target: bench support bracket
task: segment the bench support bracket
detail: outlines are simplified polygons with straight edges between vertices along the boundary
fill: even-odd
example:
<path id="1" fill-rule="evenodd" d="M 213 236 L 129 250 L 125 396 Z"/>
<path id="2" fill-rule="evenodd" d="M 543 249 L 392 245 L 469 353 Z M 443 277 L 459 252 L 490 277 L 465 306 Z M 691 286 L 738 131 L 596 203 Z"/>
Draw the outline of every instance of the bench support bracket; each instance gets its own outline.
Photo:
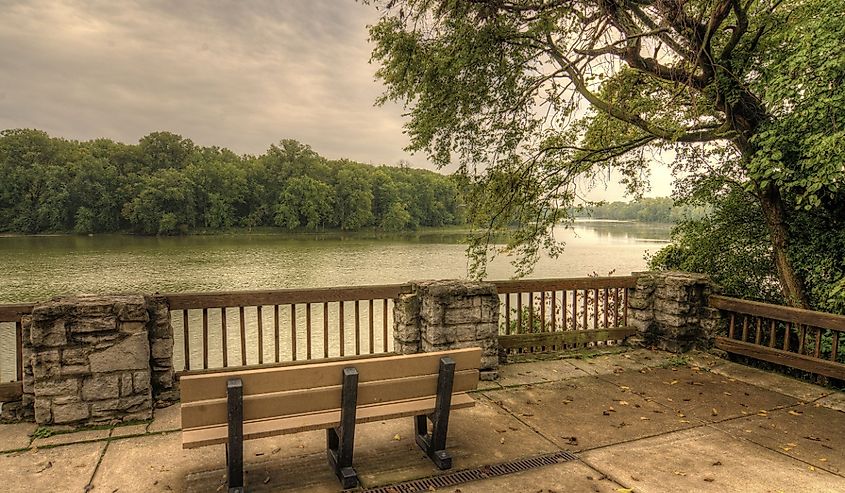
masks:
<path id="1" fill-rule="evenodd" d="M 421 415 L 415 417 L 415 428 L 416 442 L 440 470 L 446 470 L 452 467 L 452 457 L 446 450 L 446 442 L 455 369 L 455 362 L 452 358 L 444 357 L 440 361 L 435 408 L 434 412 L 429 416 Z M 428 420 L 432 421 L 432 432 L 428 433 Z"/>
<path id="2" fill-rule="evenodd" d="M 227 475 L 228 493 L 244 493 L 243 464 L 243 385 L 241 379 L 230 379 L 227 383 L 227 406 L 228 428 L 228 441 L 226 447 Z"/>
<path id="3" fill-rule="evenodd" d="M 341 483 L 344 489 L 352 488 L 358 485 L 357 473 L 352 466 L 355 433 L 358 383 L 358 370 L 352 367 L 343 369 L 343 379 L 341 405 L 341 419 L 340 426 L 336 428 L 330 428 L 326 430 L 327 442 L 327 455 L 328 461 Z"/>

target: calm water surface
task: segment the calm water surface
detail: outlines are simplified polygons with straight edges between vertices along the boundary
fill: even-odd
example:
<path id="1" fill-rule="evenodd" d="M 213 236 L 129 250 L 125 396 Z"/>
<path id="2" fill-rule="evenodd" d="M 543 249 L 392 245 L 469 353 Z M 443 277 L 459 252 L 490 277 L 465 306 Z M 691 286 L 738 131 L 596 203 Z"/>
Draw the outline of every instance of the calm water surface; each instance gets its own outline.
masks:
<path id="1" fill-rule="evenodd" d="M 362 234 L 340 235 L 222 235 L 155 238 L 118 235 L 0 237 L 0 303 L 37 301 L 63 294 L 89 293 L 202 291 L 295 288 L 396 283 L 419 279 L 466 277 L 468 269 L 462 232 L 423 232 L 416 234 L 378 236 Z M 644 254 L 655 252 L 667 242 L 670 229 L 667 225 L 603 222 L 577 222 L 573 229 L 558 228 L 555 235 L 566 242 L 565 252 L 555 260 L 543 255 L 531 277 L 579 277 L 593 273 L 623 275 L 646 268 Z M 12 370 L 14 337 L 7 323 L 0 331 L 0 379 L 7 380 Z M 500 256 L 488 268 L 488 279 L 506 279 L 513 276 L 508 257 Z"/>

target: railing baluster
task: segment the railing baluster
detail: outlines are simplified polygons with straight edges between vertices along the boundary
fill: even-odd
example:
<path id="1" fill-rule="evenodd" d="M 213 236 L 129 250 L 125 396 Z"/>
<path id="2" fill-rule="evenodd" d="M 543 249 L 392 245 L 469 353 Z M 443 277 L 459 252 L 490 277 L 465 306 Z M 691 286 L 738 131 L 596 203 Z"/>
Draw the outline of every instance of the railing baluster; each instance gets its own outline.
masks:
<path id="1" fill-rule="evenodd" d="M 189 309 L 183 309 L 183 343 L 185 356 L 184 367 L 185 370 L 190 370 L 190 353 L 189 330 L 189 320 L 188 322 L 189 314 Z"/>
<path id="2" fill-rule="evenodd" d="M 203 369 L 208 369 L 208 309 L 203 307 L 202 312 L 202 349 Z"/>
<path id="3" fill-rule="evenodd" d="M 774 348 L 776 344 L 776 340 L 777 334 L 776 330 L 777 326 L 777 321 L 773 319 L 770 322 L 770 336 L 769 347 Z"/>
<path id="4" fill-rule="evenodd" d="M 23 380 L 24 369 L 23 358 L 23 346 L 22 323 L 19 319 L 15 323 L 16 354 L 16 375 L 17 381 L 22 382 Z"/>
<path id="5" fill-rule="evenodd" d="M 748 334 L 748 316 L 743 315 L 742 340 L 743 342 L 747 342 Z"/>
<path id="6" fill-rule="evenodd" d="M 832 335 L 831 356 L 831 361 L 837 362 L 838 358 L 839 334 L 839 332 L 834 330 Z"/>
<path id="7" fill-rule="evenodd" d="M 599 297 L 599 290 L 595 289 L 593 293 L 594 298 L 593 301 L 593 329 L 598 329 L 598 323 L 599 303 L 598 304 Z"/>
<path id="8" fill-rule="evenodd" d="M 263 319 L 262 306 L 257 304 L 256 309 L 257 326 L 258 350 L 258 363 L 263 365 Z"/>
<path id="9" fill-rule="evenodd" d="M 816 358 L 820 358 L 821 352 L 821 336 L 822 336 L 820 328 L 815 328 L 815 342 L 814 355 Z"/>
<path id="10" fill-rule="evenodd" d="M 583 309 L 582 318 L 583 330 L 588 330 L 588 304 L 589 298 L 587 289 L 583 289 Z"/>
<path id="11" fill-rule="evenodd" d="M 327 358 L 329 357 L 329 309 L 328 311 L 329 303 L 324 301 L 323 306 L 323 341 L 324 357 Z"/>
<path id="12" fill-rule="evenodd" d="M 221 307 L 221 327 L 222 349 L 223 366 L 224 368 L 228 366 L 228 343 L 227 324 L 227 320 L 226 307 Z"/>
<path id="13" fill-rule="evenodd" d="M 621 288 L 623 293 L 623 307 L 622 305 L 623 313 L 623 324 L 626 328 L 628 325 L 628 288 Z"/>
<path id="14" fill-rule="evenodd" d="M 734 340 L 735 336 L 735 314 L 731 313 L 729 325 L 729 338 Z"/>
<path id="15" fill-rule="evenodd" d="M 345 347 L 344 322 L 344 302 L 340 300 L 339 305 L 339 336 L 340 356 L 345 356 Z"/>
<path id="16" fill-rule="evenodd" d="M 760 345 L 761 343 L 762 334 L 761 329 L 761 320 L 758 316 L 757 319 L 756 327 L 755 340 L 755 344 Z"/>
<path id="17" fill-rule="evenodd" d="M 361 334 L 360 327 L 360 301 L 356 299 L 354 304 L 355 324 L 354 323 L 355 330 L 355 354 L 360 356 L 360 338 Z"/>
<path id="18" fill-rule="evenodd" d="M 572 290 L 572 317 L 571 315 L 572 322 L 572 326 L 573 330 L 577 330 L 578 319 L 577 312 L 577 302 L 578 294 L 577 290 Z"/>
<path id="19" fill-rule="evenodd" d="M 308 360 L 312 359 L 312 325 L 311 318 L 312 314 L 311 303 L 306 303 L 306 355 Z"/>
<path id="20" fill-rule="evenodd" d="M 505 334 L 508 335 L 511 333 L 510 322 L 511 321 L 510 316 L 510 298 L 511 296 L 509 292 L 504 295 L 505 299 L 505 322 L 506 320 L 505 329 Z"/>
<path id="21" fill-rule="evenodd" d="M 553 290 L 551 293 L 552 296 L 551 301 L 551 315 L 550 319 L 551 323 L 550 331 L 555 333 L 556 329 L 557 310 L 556 308 L 557 292 Z"/>
<path id="22" fill-rule="evenodd" d="M 619 301 L 618 288 L 613 288 L 613 296 L 614 314 L 613 312 L 614 327 L 620 327 L 619 320 L 619 314 L 620 310 Z"/>
<path id="23" fill-rule="evenodd" d="M 274 358 L 276 363 L 280 362 L 280 329 L 279 308 L 279 304 L 274 304 Z"/>
<path id="24" fill-rule="evenodd" d="M 562 292 L 561 309 L 562 317 L 561 326 L 561 330 L 564 331 L 568 330 L 567 321 L 567 290 L 563 288 Z"/>
<path id="25" fill-rule="evenodd" d="M 604 328 L 607 329 L 608 327 L 608 314 L 609 308 L 608 301 L 609 303 L 608 289 L 603 287 L 603 320 Z"/>
<path id="26" fill-rule="evenodd" d="M 534 318 L 533 299 L 534 293 L 529 291 L 528 306 L 528 326 L 527 333 L 534 333 Z"/>
<path id="27" fill-rule="evenodd" d="M 369 354 L 373 354 L 375 352 L 374 347 L 374 300 L 370 299 L 368 304 L 369 324 Z"/>
<path id="28" fill-rule="evenodd" d="M 297 361 L 297 344 L 296 321 L 296 304 L 291 302 L 290 306 L 291 320 L 291 347 L 292 361 Z"/>
<path id="29" fill-rule="evenodd" d="M 523 332 L 522 327 L 522 292 L 517 293 L 517 322 L 516 333 L 518 334 Z"/>
<path id="30" fill-rule="evenodd" d="M 384 352 L 388 352 L 388 300 L 383 298 L 383 348 Z"/>
<path id="31" fill-rule="evenodd" d="M 243 366 L 247 365 L 246 348 L 246 342 L 245 319 L 245 306 L 239 306 L 239 319 L 240 333 L 241 355 L 241 361 Z"/>
<path id="32" fill-rule="evenodd" d="M 540 331 L 545 333 L 546 329 L 546 321 L 545 304 L 546 300 L 545 291 L 541 291 L 540 296 L 540 305 L 541 309 L 540 314 Z"/>

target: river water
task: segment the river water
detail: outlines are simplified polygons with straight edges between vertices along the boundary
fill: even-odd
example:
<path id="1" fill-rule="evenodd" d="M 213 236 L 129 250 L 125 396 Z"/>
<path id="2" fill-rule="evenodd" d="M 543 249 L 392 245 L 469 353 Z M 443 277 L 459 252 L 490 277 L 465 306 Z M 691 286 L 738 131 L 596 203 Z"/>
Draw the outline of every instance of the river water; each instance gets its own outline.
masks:
<path id="1" fill-rule="evenodd" d="M 462 233 L 457 230 L 394 235 L 352 234 L 291 235 L 264 234 L 169 237 L 140 237 L 123 235 L 71 236 L 18 236 L 0 237 L 0 303 L 39 301 L 58 295 L 84 293 L 165 292 L 296 288 L 397 283 L 420 279 L 467 277 L 468 267 Z M 572 229 L 557 228 L 556 237 L 566 242 L 565 252 L 556 259 L 543 255 L 530 277 L 582 277 L 593 273 L 623 275 L 646 268 L 645 254 L 655 252 L 668 242 L 669 225 L 585 221 L 576 223 Z M 10 380 L 14 370 L 14 335 L 9 323 L 0 326 L 0 381 Z M 488 268 L 488 279 L 506 279 L 513 276 L 508 257 L 500 256 Z"/>

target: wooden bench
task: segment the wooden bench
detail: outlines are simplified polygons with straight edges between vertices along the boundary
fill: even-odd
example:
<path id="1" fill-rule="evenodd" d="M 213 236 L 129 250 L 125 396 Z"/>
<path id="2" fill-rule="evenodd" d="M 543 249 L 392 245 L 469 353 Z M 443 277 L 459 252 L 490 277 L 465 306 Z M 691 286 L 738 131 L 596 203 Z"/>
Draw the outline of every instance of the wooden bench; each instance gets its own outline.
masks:
<path id="1" fill-rule="evenodd" d="M 376 357 L 341 358 L 322 362 L 306 362 L 268 367 L 231 369 L 183 375 L 180 379 L 183 449 L 222 443 L 226 444 L 228 486 L 230 492 L 244 492 L 243 469 L 243 440 L 326 428 L 328 461 L 345 489 L 358 485 L 357 474 L 352 465 L 356 424 L 401 417 L 414 417 L 416 442 L 440 470 L 450 468 L 452 460 L 445 448 L 450 409 L 470 407 L 476 403 L 466 392 L 477 388 L 481 351 L 478 347 L 440 352 Z M 429 433 L 428 420 L 433 424 Z"/>

